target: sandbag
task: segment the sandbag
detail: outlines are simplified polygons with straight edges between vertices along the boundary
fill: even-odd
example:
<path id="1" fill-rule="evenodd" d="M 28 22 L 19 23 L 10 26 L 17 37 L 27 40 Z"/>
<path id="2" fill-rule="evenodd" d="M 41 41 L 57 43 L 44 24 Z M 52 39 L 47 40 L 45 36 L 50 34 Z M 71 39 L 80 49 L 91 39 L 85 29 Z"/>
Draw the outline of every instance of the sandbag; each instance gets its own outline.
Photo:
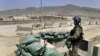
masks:
<path id="1" fill-rule="evenodd" d="M 33 36 L 36 38 L 41 38 L 41 35 L 39 34 L 34 34 Z"/>
<path id="2" fill-rule="evenodd" d="M 42 32 L 37 33 L 42 37 L 46 36 L 45 35 L 45 34 L 46 33 Z"/>
<path id="3" fill-rule="evenodd" d="M 39 39 L 34 37 L 33 35 L 28 35 L 24 37 L 20 40 L 20 44 L 25 44 L 26 45 L 30 44 L 34 42 L 39 42 Z"/>
<path id="4" fill-rule="evenodd" d="M 54 35 L 56 39 L 57 37 L 60 38 L 57 36 L 62 35 L 64 36 L 64 38 L 68 36 L 69 34 L 69 32 L 64 32 L 66 31 L 62 32 L 55 32 Z"/>
<path id="5" fill-rule="evenodd" d="M 16 56 L 20 56 L 21 54 L 20 55 L 21 51 L 20 50 L 16 50 L 15 52 Z"/>
<path id="6" fill-rule="evenodd" d="M 64 56 L 62 54 L 55 49 L 53 48 L 46 48 L 44 55 L 45 56 Z"/>
<path id="7" fill-rule="evenodd" d="M 14 53 L 16 53 L 16 56 L 33 56 L 28 52 L 27 52 L 23 49 L 19 50 L 18 50 Z"/>
<path id="8" fill-rule="evenodd" d="M 64 35 L 58 35 L 57 39 L 58 38 L 59 39 L 63 39 L 64 37 Z"/>
<path id="9" fill-rule="evenodd" d="M 27 46 L 26 47 L 32 55 L 39 55 L 43 50 L 41 49 L 45 46 L 43 46 L 38 43 L 33 43 Z"/>
<path id="10" fill-rule="evenodd" d="M 70 34 L 65 34 L 64 36 L 66 39 L 69 35 Z"/>
<path id="11" fill-rule="evenodd" d="M 49 32 L 45 32 L 45 35 L 49 35 L 50 33 Z"/>
<path id="12" fill-rule="evenodd" d="M 71 32 L 65 31 L 61 32 L 58 33 L 61 35 L 69 34 Z"/>
<path id="13" fill-rule="evenodd" d="M 54 36 L 54 32 L 50 31 L 51 32 L 45 32 L 45 35 Z"/>
<path id="14" fill-rule="evenodd" d="M 50 36 L 46 35 L 45 34 L 44 39 L 54 39 L 54 36 Z"/>
<path id="15" fill-rule="evenodd" d="M 57 36 L 58 38 L 59 32 L 55 32 L 54 35 L 55 39 Z"/>
<path id="16" fill-rule="evenodd" d="M 67 33 L 65 32 L 59 32 L 60 35 L 65 35 Z"/>
<path id="17" fill-rule="evenodd" d="M 23 52 L 23 54 L 21 55 L 26 56 L 33 56 L 28 52 Z"/>
<path id="18" fill-rule="evenodd" d="M 65 34 L 69 34 L 71 33 L 67 31 L 66 33 L 65 31 Z"/>

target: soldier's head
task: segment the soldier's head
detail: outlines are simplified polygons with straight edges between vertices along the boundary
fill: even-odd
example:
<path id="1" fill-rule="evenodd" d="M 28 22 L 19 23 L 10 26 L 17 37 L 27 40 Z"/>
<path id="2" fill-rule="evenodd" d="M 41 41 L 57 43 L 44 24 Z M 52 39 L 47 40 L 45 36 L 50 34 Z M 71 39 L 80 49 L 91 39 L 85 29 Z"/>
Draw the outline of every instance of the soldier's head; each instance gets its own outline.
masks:
<path id="1" fill-rule="evenodd" d="M 73 16 L 74 24 L 75 25 L 79 25 L 80 22 L 81 24 L 81 18 L 79 16 L 75 16 L 74 18 Z"/>

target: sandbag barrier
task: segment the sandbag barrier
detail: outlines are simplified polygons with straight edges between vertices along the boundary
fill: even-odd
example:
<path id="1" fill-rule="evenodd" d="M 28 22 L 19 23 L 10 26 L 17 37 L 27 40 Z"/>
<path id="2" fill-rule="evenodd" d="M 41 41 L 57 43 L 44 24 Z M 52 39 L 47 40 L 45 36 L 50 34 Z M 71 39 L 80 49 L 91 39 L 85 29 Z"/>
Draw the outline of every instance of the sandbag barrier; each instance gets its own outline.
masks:
<path id="1" fill-rule="evenodd" d="M 52 32 L 41 32 L 37 34 L 43 39 L 48 40 L 58 40 L 61 39 L 59 40 L 67 38 L 69 36 L 69 32 L 54 32 L 50 31 Z"/>
<path id="2" fill-rule="evenodd" d="M 40 41 L 40 37 L 41 38 L 45 40 L 52 40 L 52 41 L 56 40 L 60 40 L 60 41 L 66 38 L 67 38 L 67 37 L 69 34 L 69 32 L 55 32 L 49 31 L 51 32 L 40 32 L 36 34 L 29 34 L 20 39 L 19 43 L 20 41 L 20 43 L 16 45 L 18 49 L 15 51 L 16 55 L 17 56 L 42 56 L 40 55 L 45 56 L 63 56 L 61 53 L 54 48 L 48 48 L 44 46 L 40 45 L 40 43 L 37 43 Z M 45 51 L 44 52 L 44 50 L 45 50 Z"/>
<path id="3" fill-rule="evenodd" d="M 51 32 L 42 32 L 38 33 L 39 35 L 39 37 L 40 35 L 42 39 L 47 40 L 47 42 L 52 43 L 50 44 L 56 43 L 62 41 L 68 37 L 69 36 L 69 32 L 55 32 L 49 31 Z"/>
<path id="4" fill-rule="evenodd" d="M 46 48 L 48 47 L 44 48 L 44 47 L 39 45 L 39 43 L 33 43 L 27 46 L 25 47 L 27 48 L 22 48 L 22 47 L 16 51 L 16 56 L 63 56 L 63 54 L 62 54 L 54 48 Z M 26 49 L 28 50 L 25 50 Z"/>

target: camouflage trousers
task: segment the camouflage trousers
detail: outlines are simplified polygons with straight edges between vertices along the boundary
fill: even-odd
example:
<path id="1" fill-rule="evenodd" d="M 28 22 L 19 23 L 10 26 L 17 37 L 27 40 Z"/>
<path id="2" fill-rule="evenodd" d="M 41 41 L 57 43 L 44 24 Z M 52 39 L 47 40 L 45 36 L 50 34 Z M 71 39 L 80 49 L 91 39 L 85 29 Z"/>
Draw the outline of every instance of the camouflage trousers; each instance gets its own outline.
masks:
<path id="1" fill-rule="evenodd" d="M 69 50 L 69 56 L 80 56 L 78 54 L 78 50 L 79 44 L 72 44 L 71 50 Z"/>

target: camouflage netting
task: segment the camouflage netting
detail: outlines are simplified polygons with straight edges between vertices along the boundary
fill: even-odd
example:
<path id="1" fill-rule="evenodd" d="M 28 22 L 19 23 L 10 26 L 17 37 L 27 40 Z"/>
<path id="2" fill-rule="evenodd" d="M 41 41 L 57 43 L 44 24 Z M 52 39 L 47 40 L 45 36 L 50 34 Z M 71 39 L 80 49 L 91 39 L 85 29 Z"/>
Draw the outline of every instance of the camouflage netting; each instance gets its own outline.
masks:
<path id="1" fill-rule="evenodd" d="M 44 39 L 45 41 L 45 39 L 48 40 L 50 39 L 51 40 L 63 39 L 67 38 L 67 37 L 69 34 L 69 32 L 54 32 L 50 31 L 52 32 L 41 32 L 37 34 L 33 34 L 32 36 L 32 34 L 24 36 L 24 37 L 20 39 L 20 44 L 18 44 L 16 45 L 18 49 L 17 49 L 15 53 L 16 53 L 16 56 L 64 56 L 62 54 L 55 49 L 53 48 L 48 48 L 44 46 L 40 45 L 39 40 L 40 42 L 40 38 Z"/>

